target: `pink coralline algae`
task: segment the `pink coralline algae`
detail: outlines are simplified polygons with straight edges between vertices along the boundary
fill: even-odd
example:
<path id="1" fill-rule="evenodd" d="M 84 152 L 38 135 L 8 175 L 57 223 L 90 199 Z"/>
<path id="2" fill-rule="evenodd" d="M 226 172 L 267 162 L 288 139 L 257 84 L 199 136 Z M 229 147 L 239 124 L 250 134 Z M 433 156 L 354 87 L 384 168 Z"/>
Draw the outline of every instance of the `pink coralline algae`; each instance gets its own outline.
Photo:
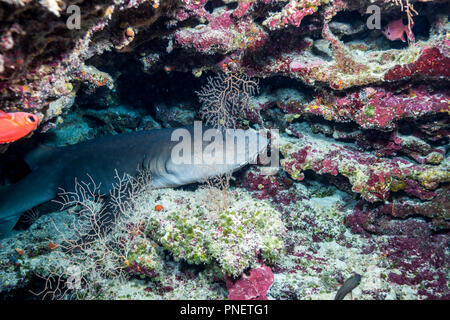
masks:
<path id="1" fill-rule="evenodd" d="M 398 270 L 385 275 L 389 282 L 399 285 L 417 286 L 419 297 L 430 299 L 450 299 L 450 292 L 447 282 L 448 258 L 446 252 L 448 244 L 448 236 L 438 231 L 449 229 L 449 189 L 447 187 L 438 191 L 436 196 L 433 200 L 425 202 L 413 200 L 398 200 L 382 204 L 370 204 L 360 200 L 352 214 L 346 216 L 345 220 L 346 224 L 354 233 L 362 233 L 369 237 L 374 234 L 380 234 L 384 235 L 382 239 L 377 245 L 391 267 Z M 424 219 L 416 219 L 418 215 L 429 217 L 433 223 L 429 223 Z"/>
<path id="2" fill-rule="evenodd" d="M 312 68 L 316 68 L 320 66 L 324 63 L 324 61 L 320 59 L 312 60 L 307 60 L 299 59 L 297 60 L 293 60 L 289 65 L 289 70 L 294 73 L 307 75 L 308 74 L 314 69 Z"/>
<path id="3" fill-rule="evenodd" d="M 289 188 L 293 185 L 292 180 L 287 177 L 283 178 L 278 175 L 263 175 L 258 168 L 253 168 L 246 173 L 246 177 L 244 181 L 244 186 L 256 199 L 269 199 L 276 205 L 286 206 L 299 200 L 299 196 Z"/>
<path id="4" fill-rule="evenodd" d="M 329 142 L 320 141 L 309 135 L 303 135 L 295 145 L 288 144 L 281 150 L 285 158 L 282 162 L 283 169 L 292 176 L 293 180 L 303 180 L 304 176 L 302 171 L 310 169 L 319 174 L 341 175 L 347 178 L 352 187 L 352 191 L 360 194 L 366 200 L 370 202 L 382 201 L 388 198 L 391 192 L 402 190 L 409 194 L 425 200 L 435 197 L 434 191 L 441 183 L 450 182 L 450 174 L 446 163 L 437 166 L 423 165 L 417 165 L 400 158 L 381 158 L 341 145 Z"/>
<path id="5" fill-rule="evenodd" d="M 398 93 L 389 89 L 378 87 L 367 87 L 351 91 L 344 96 L 328 91 L 319 95 L 311 102 L 305 105 L 293 100 L 281 103 L 279 103 L 279 107 L 287 113 L 296 114 L 309 114 L 322 116 L 325 120 L 331 120 L 339 122 L 347 122 L 354 121 L 363 128 L 373 128 L 386 130 L 396 128 L 395 122 L 401 119 L 408 118 L 415 118 L 429 114 L 446 113 L 450 112 L 450 107 L 448 103 L 450 96 L 447 91 L 431 90 L 423 85 L 415 88 L 410 88 L 402 93 Z"/>
<path id="6" fill-rule="evenodd" d="M 242 274 L 240 278 L 235 281 L 226 276 L 226 284 L 228 292 L 229 292 L 228 297 L 229 300 L 267 300 L 267 292 L 274 281 L 274 276 L 269 266 L 262 265 L 261 267 L 254 268 L 249 271 L 249 275 Z"/>
<path id="7" fill-rule="evenodd" d="M 450 227 L 449 216 L 450 205 L 449 200 L 449 188 L 443 188 L 436 192 L 436 196 L 430 201 L 420 201 L 408 199 L 404 200 L 396 200 L 389 202 L 372 204 L 362 201 L 360 201 L 351 214 L 347 215 L 345 219 L 346 224 L 354 233 L 364 233 L 394 235 L 420 235 L 431 234 L 432 231 L 437 231 Z M 421 216 L 430 219 L 432 223 L 427 223 L 425 220 L 407 219 L 415 216 Z"/>
<path id="8" fill-rule="evenodd" d="M 318 7 L 322 2 L 318 0 L 292 0 L 279 12 L 275 13 L 265 20 L 262 24 L 272 30 L 283 28 L 290 25 L 297 27 L 299 27 L 303 18 L 316 12 Z"/>
<path id="9" fill-rule="evenodd" d="M 190 14 L 194 16 L 202 16 L 208 21 L 207 25 L 200 25 L 194 28 L 179 29 L 175 33 L 176 44 L 181 47 L 194 50 L 200 53 L 208 54 L 221 53 L 229 53 L 235 51 L 254 50 L 262 46 L 268 38 L 267 33 L 249 17 L 242 17 L 237 21 L 231 17 L 235 11 L 224 9 L 218 9 L 212 14 L 207 13 L 204 8 L 198 8 Z M 240 10 L 238 14 L 242 14 L 242 7 L 239 7 L 235 10 Z"/>
<path id="10" fill-rule="evenodd" d="M 424 48 L 419 58 L 415 62 L 404 65 L 397 65 L 387 71 L 383 79 L 389 81 L 406 79 L 415 76 L 430 78 L 450 78 L 450 58 L 443 53 L 444 51 L 437 47 L 433 47 L 429 48 Z"/>
<path id="11" fill-rule="evenodd" d="M 388 274 L 388 281 L 401 285 L 406 285 L 419 286 L 418 294 L 428 299 L 442 299 L 446 300 L 450 299 L 450 290 L 447 284 L 448 269 L 448 259 L 446 256 L 445 249 L 448 245 L 448 238 L 442 235 L 435 235 L 431 236 L 405 237 L 399 236 L 391 237 L 379 248 L 386 253 L 387 257 L 396 268 L 400 269 L 401 274 L 392 272 Z"/>
<path id="12" fill-rule="evenodd" d="M 322 38 L 331 45 L 333 59 L 329 61 L 323 57 L 315 54 L 311 47 L 301 50 L 293 46 L 277 47 L 276 52 L 269 49 L 266 53 L 264 59 L 253 65 L 246 65 L 247 69 L 256 70 L 255 76 L 268 77 L 276 73 L 299 79 L 309 85 L 321 84 L 336 90 L 342 90 L 357 86 L 372 85 L 388 81 L 406 79 L 413 75 L 425 79 L 449 78 L 449 66 L 447 54 L 448 49 L 444 49 L 444 41 L 435 41 L 428 43 L 419 43 L 404 50 L 376 51 L 366 52 L 367 48 L 357 51 L 361 53 L 365 52 L 362 57 L 355 52 L 330 31 L 329 25 L 325 23 L 322 28 Z M 319 27 L 312 23 L 308 27 L 315 29 Z M 312 30 L 303 30 L 307 34 L 313 32 Z M 411 63 L 411 57 L 416 58 Z M 399 65 L 398 61 L 405 61 Z"/>
<path id="13" fill-rule="evenodd" d="M 368 131 L 352 133 L 336 133 L 335 138 L 340 139 L 355 140 L 358 147 L 362 148 L 364 150 L 374 150 L 376 155 L 379 157 L 395 156 L 400 155 L 405 155 L 419 163 L 438 164 L 444 160 L 445 151 L 441 147 L 433 148 L 431 144 L 424 140 L 434 141 L 439 140 L 439 135 L 425 135 L 417 129 L 412 131 L 412 136 L 406 136 L 398 135 L 396 131 L 379 133 L 381 132 Z"/>
<path id="14" fill-rule="evenodd" d="M 233 13 L 234 16 L 238 18 L 240 18 L 246 14 L 248 14 L 248 10 L 249 12 L 253 6 L 255 2 L 249 0 L 247 1 L 243 1 L 239 2 L 238 6 L 234 12 Z"/>

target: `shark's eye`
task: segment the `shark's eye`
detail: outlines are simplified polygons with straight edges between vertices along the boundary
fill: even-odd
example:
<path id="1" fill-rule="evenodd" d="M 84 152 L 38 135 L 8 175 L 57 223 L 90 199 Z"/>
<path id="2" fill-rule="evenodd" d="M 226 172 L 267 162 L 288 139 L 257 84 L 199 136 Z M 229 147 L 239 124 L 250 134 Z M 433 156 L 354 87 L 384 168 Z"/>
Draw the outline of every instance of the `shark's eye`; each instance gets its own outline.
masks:
<path id="1" fill-rule="evenodd" d="M 35 117 L 31 115 L 29 117 L 28 115 L 28 120 L 33 123 L 36 121 Z"/>

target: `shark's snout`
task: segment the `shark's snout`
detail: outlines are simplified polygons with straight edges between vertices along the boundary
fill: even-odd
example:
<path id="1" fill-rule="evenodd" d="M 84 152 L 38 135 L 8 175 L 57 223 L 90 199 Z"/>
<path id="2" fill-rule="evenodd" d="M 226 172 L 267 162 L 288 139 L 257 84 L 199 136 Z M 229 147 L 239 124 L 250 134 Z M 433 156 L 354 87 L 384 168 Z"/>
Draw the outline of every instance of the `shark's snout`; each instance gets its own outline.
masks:
<path id="1" fill-rule="evenodd" d="M 239 130 L 229 129 L 225 130 L 209 129 L 201 134 L 190 137 L 189 142 L 180 148 L 175 146 L 177 152 L 173 153 L 171 158 L 165 166 L 167 173 L 164 178 L 173 181 L 168 185 L 178 185 L 200 181 L 204 180 L 213 176 L 220 175 L 237 170 L 248 164 L 256 164 L 258 155 L 266 149 L 268 144 L 268 139 L 259 134 L 254 130 Z M 184 157 L 179 157 L 180 153 Z M 190 153 L 187 157 L 186 152 Z M 179 151 L 183 149 L 181 153 Z"/>

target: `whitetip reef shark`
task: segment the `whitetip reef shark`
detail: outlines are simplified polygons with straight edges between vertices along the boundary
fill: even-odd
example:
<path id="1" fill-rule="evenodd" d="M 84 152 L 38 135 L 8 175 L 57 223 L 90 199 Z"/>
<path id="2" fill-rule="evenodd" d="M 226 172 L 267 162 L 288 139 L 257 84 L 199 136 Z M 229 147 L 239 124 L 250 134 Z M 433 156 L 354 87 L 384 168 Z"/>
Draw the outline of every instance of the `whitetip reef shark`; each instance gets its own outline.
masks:
<path id="1" fill-rule="evenodd" d="M 207 178 L 236 170 L 255 160 L 259 154 L 267 148 L 268 140 L 254 131 L 248 130 L 240 130 L 246 135 L 251 132 L 246 138 L 243 146 L 232 134 L 223 129 L 220 141 L 204 139 L 202 133 L 196 132 L 197 128 L 205 129 L 200 125 L 182 128 L 189 138 L 187 146 L 190 152 L 189 159 L 194 160 L 187 164 L 174 161 L 172 151 L 185 138 L 173 141 L 172 136 L 177 128 L 141 131 L 101 137 L 75 144 L 57 148 L 44 147 L 30 153 L 25 159 L 33 171 L 19 182 L 0 189 L 0 239 L 6 237 L 14 227 L 22 214 L 28 210 L 56 198 L 61 190 L 75 192 L 75 181 L 88 183 L 93 180 L 100 188 L 101 194 L 108 194 L 114 186 L 116 176 L 126 174 L 134 176 L 143 168 L 150 171 L 152 177 L 151 182 L 151 188 L 160 188 L 175 187 L 201 181 Z M 234 161 L 227 161 L 223 164 L 205 165 L 195 160 L 204 157 L 204 152 L 212 142 L 222 142 L 224 155 L 235 153 Z"/>

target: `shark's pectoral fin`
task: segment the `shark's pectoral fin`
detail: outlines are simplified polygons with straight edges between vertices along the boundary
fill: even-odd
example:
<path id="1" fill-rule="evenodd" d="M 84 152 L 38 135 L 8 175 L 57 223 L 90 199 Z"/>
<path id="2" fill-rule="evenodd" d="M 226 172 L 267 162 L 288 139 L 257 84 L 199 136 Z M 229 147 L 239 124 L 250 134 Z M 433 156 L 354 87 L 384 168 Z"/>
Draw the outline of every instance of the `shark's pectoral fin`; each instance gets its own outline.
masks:
<path id="1" fill-rule="evenodd" d="M 3 238 L 12 230 L 22 214 L 28 210 L 52 199 L 56 196 L 54 189 L 51 185 L 46 184 L 46 181 L 41 180 L 32 173 L 17 183 L 3 188 L 0 191 L 0 239 Z"/>
<path id="2" fill-rule="evenodd" d="M 12 229 L 13 229 L 17 222 L 20 216 L 19 217 L 15 215 L 6 215 L 0 217 L 0 239 L 1 239 L 7 236 Z"/>

